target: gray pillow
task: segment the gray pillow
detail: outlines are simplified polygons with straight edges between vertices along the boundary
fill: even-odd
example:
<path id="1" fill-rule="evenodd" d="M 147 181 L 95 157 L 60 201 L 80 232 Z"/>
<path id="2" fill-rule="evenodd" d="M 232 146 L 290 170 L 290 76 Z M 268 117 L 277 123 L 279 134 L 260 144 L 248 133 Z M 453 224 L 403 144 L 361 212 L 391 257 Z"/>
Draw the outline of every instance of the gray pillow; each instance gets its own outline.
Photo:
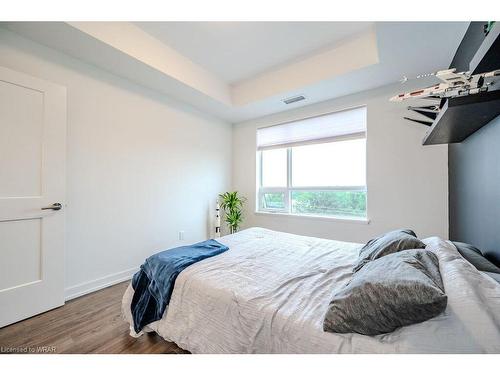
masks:
<path id="1" fill-rule="evenodd" d="M 402 230 L 397 230 L 386 233 L 381 236 L 371 240 L 360 250 L 359 258 L 357 263 L 353 269 L 353 272 L 357 272 L 366 264 L 371 261 L 390 254 L 404 250 L 413 249 L 423 249 L 426 245 L 418 239 L 413 231 L 408 229 L 404 229 Z"/>
<path id="2" fill-rule="evenodd" d="M 438 315 L 445 310 L 447 303 L 447 296 L 445 295 L 436 255 L 430 251 L 424 250 L 408 250 L 389 255 L 366 264 L 359 272 L 355 273 L 349 283 L 332 298 L 324 319 L 323 330 L 338 333 L 358 333 L 371 336 L 391 332 L 400 327 L 424 321 Z"/>
<path id="3" fill-rule="evenodd" d="M 458 242 L 453 241 L 453 243 L 461 255 L 474 266 L 477 270 L 486 272 L 495 273 L 500 273 L 500 268 L 493 264 L 484 256 L 480 250 L 473 246 L 469 244 Z"/>

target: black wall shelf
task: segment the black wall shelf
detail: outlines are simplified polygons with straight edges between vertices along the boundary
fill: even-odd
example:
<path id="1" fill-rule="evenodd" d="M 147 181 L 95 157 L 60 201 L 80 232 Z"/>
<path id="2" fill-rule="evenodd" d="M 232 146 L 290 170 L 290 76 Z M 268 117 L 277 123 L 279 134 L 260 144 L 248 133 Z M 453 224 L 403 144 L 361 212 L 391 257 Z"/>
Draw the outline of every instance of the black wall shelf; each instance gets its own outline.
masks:
<path id="1" fill-rule="evenodd" d="M 500 84 L 498 81 L 489 91 L 466 96 L 447 99 L 428 131 L 423 141 L 423 145 L 445 144 L 461 142 L 476 131 L 487 124 L 500 114 Z M 500 69 L 500 24 L 498 21 L 486 37 L 477 36 L 483 29 L 478 27 L 478 23 L 472 23 L 467 32 L 453 60 L 452 65 L 463 66 L 468 56 L 474 56 L 466 63 L 474 74 Z M 483 38 L 478 48 L 476 47 L 482 37 Z M 474 54 L 470 53 L 472 47 Z"/>
<path id="2" fill-rule="evenodd" d="M 461 142 L 476 131 L 488 123 L 500 114 L 500 90 L 484 92 L 479 94 L 448 99 L 438 116 L 428 131 L 423 141 L 423 145 L 444 144 Z"/>
<path id="3" fill-rule="evenodd" d="M 498 69 L 500 68 L 500 24 L 496 23 L 491 31 L 487 35 L 470 62 L 469 69 L 473 74 L 482 73 Z"/>

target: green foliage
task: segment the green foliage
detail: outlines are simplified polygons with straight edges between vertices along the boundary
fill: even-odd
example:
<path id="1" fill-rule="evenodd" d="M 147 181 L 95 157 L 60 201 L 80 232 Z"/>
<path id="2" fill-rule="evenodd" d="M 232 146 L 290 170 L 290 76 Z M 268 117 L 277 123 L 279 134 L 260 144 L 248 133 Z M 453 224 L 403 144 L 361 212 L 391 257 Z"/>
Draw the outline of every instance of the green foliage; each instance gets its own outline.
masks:
<path id="1" fill-rule="evenodd" d="M 285 205 L 284 198 L 284 193 L 265 193 L 263 196 L 263 204 L 264 208 L 269 209 L 283 209 Z"/>
<path id="2" fill-rule="evenodd" d="M 362 191 L 293 191 L 291 195 L 292 201 L 292 213 L 298 213 L 315 214 L 341 216 L 362 217 L 366 217 L 366 192 Z"/>
<path id="3" fill-rule="evenodd" d="M 237 191 L 233 192 L 226 192 L 219 195 L 221 200 L 220 207 L 224 211 L 225 217 L 225 221 L 228 225 L 232 233 L 238 230 L 239 226 L 243 219 L 242 208 L 243 210 L 243 205 L 246 200 L 246 198 L 239 196 Z"/>

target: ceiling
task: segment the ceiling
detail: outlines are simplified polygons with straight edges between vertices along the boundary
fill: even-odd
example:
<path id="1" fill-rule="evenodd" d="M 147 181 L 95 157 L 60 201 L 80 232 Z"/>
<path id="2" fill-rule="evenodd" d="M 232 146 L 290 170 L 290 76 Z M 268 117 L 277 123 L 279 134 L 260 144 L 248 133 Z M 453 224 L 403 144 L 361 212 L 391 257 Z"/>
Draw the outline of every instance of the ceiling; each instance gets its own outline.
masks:
<path id="1" fill-rule="evenodd" d="M 172 47 L 193 61 L 219 77 L 227 83 L 231 84 L 251 77 L 284 63 L 304 57 L 311 53 L 339 42 L 370 27 L 374 23 L 366 22 L 137 22 L 136 25 L 162 42 Z"/>
<path id="2" fill-rule="evenodd" d="M 468 26 L 468 22 L 313 22 L 162 22 L 146 23 L 116 22 L 8 22 L 1 25 L 16 33 L 176 99 L 223 120 L 235 123 L 394 83 L 404 76 L 415 77 L 420 74 L 447 68 Z M 302 94 L 307 99 L 290 105 L 283 104 L 283 99 Z"/>

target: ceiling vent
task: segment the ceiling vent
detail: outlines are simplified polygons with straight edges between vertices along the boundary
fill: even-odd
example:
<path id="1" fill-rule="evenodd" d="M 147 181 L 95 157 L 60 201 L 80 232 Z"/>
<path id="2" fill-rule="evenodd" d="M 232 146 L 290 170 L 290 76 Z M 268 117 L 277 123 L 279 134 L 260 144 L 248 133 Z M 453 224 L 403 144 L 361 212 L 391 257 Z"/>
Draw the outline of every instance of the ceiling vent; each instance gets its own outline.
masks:
<path id="1" fill-rule="evenodd" d="M 301 95 L 297 96 L 289 98 L 283 100 L 284 103 L 288 105 L 289 104 L 290 104 L 304 100 L 305 100 L 305 97 Z"/>

